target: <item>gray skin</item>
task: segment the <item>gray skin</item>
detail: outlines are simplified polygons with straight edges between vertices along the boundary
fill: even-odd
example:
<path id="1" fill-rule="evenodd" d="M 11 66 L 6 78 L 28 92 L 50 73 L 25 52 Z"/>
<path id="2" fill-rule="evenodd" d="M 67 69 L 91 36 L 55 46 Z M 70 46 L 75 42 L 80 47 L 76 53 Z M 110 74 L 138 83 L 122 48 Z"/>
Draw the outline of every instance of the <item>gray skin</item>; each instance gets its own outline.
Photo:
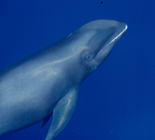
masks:
<path id="1" fill-rule="evenodd" d="M 13 66 L 12 66 L 3 73 L 0 74 L 0 135 L 20 129 L 29 126 L 50 116 L 52 117 L 52 122 L 45 140 L 52 140 L 66 125 L 70 119 L 74 110 L 76 103 L 78 90 L 81 83 L 88 75 L 100 65 L 112 49 L 114 44 L 127 29 L 127 24 L 111 20 L 96 20 L 84 25 L 80 28 L 52 46 L 28 58 Z"/>

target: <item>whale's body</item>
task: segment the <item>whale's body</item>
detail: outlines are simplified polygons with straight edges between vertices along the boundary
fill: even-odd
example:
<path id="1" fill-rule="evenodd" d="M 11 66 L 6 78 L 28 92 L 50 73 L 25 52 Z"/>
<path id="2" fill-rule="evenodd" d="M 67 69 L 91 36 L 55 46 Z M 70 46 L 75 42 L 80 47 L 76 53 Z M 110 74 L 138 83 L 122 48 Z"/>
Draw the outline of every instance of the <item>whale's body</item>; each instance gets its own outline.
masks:
<path id="1" fill-rule="evenodd" d="M 7 70 L 0 74 L 0 135 L 20 129 L 42 120 L 43 120 L 49 116 L 53 116 L 53 120 L 48 133 L 46 140 L 52 140 L 65 126 L 69 120 L 71 116 L 75 106 L 77 97 L 77 92 L 79 87 L 81 83 L 88 75 L 92 70 L 96 69 L 99 64 L 103 61 L 112 48 L 114 43 L 122 34 L 126 30 L 127 26 L 123 23 L 118 22 L 109 20 L 98 20 L 89 23 L 83 26 L 62 40 L 51 47 L 48 48 L 31 57 L 30 57 L 19 63 L 11 67 Z"/>

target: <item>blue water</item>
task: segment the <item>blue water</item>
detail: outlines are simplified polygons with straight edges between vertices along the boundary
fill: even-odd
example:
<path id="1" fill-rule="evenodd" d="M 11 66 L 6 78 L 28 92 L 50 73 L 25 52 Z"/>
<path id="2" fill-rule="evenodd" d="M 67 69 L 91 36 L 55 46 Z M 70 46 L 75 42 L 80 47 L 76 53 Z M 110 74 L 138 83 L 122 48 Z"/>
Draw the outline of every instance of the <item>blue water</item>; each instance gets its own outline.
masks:
<path id="1" fill-rule="evenodd" d="M 83 84 L 80 90 L 80 95 L 77 107 L 72 119 L 65 129 L 55 140 L 155 140 L 155 64 L 155 41 L 154 37 L 155 33 L 155 2 L 152 0 L 96 0 L 34 0 L 0 0 L 0 70 L 11 64 L 15 63 L 21 59 L 34 53 L 68 34 L 83 24 L 91 20 L 98 19 L 113 19 L 126 22 L 129 27 L 126 33 L 117 44 L 108 58 L 99 69 L 90 76 Z M 45 127 L 41 128 L 40 123 L 28 128 L 0 137 L 0 140 L 43 140 L 47 132 L 50 122 Z"/>

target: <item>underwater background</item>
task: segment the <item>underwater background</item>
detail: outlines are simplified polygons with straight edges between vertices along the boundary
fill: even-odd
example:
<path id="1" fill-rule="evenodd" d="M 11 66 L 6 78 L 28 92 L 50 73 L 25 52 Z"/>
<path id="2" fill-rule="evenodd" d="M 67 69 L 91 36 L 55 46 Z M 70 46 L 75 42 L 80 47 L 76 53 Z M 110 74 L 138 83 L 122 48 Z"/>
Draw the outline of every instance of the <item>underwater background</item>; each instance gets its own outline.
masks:
<path id="1" fill-rule="evenodd" d="M 24 58 L 35 53 L 53 43 L 76 29 L 82 25 L 92 20 L 101 19 L 112 19 L 125 22 L 128 24 L 128 30 L 117 43 L 111 53 L 101 67 L 96 71 L 82 84 L 79 95 L 78 103 L 72 119 L 65 129 L 57 136 L 55 140 L 139 140 L 155 140 L 155 1 L 151 0 L 0 0 L 0 70 L 10 65 L 15 63 Z M 40 122 L 32 126 L 13 133 L 8 134 L 0 137 L 0 140 L 44 140 L 50 123 L 49 121 L 42 129 Z"/>

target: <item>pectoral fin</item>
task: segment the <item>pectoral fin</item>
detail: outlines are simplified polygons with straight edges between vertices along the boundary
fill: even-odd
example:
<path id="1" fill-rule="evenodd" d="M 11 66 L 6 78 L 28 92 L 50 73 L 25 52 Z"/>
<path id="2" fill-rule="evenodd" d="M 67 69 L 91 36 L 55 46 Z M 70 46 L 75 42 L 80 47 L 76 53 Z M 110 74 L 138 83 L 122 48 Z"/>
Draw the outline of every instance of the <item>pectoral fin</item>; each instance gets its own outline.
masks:
<path id="1" fill-rule="evenodd" d="M 53 140 L 54 137 L 60 132 L 61 132 L 66 125 L 69 121 L 71 117 L 75 107 L 77 98 L 77 90 L 75 89 L 70 90 L 63 98 L 62 97 L 56 105 L 53 111 L 53 119 L 50 127 L 48 131 L 48 133 L 45 140 Z"/>

